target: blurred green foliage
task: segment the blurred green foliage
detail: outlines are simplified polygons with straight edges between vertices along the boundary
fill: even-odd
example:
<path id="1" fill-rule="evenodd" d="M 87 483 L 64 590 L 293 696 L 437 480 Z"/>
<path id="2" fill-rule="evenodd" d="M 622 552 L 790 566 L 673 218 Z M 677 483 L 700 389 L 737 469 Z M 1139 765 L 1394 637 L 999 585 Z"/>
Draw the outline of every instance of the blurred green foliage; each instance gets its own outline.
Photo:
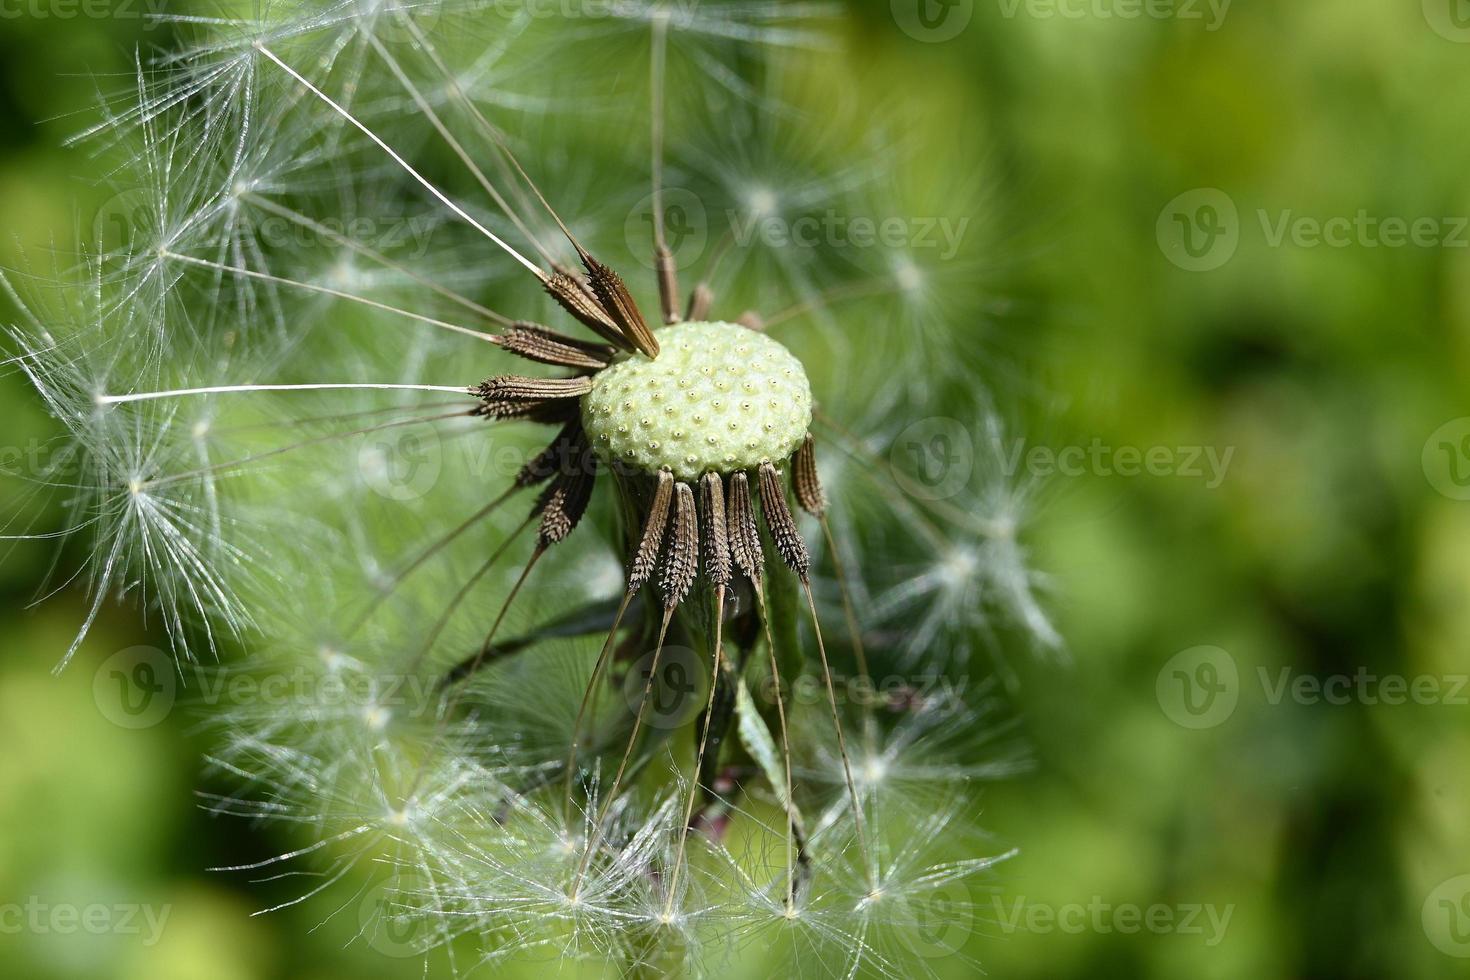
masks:
<path id="1" fill-rule="evenodd" d="M 1212 31 L 1205 5 L 1165 4 L 1176 16 L 1117 17 L 1127 0 L 1050 4 L 980 0 L 927 9 L 970 19 L 953 40 L 928 44 L 900 30 L 902 0 L 854 4 L 847 31 L 870 91 L 906 106 L 937 187 L 986 168 L 986 224 L 997 243 L 982 288 L 998 311 L 985 366 L 1031 447 L 1092 446 L 1231 452 L 1224 477 L 1087 472 L 1053 477 L 1030 544 L 1054 583 L 1071 662 L 1022 662 L 1017 698 L 1038 760 L 1034 774 L 989 790 L 983 824 L 1022 856 L 1004 866 L 965 946 L 995 977 L 1418 978 L 1465 975 L 1464 963 L 1430 941 L 1441 919 L 1470 932 L 1470 909 L 1441 904 L 1440 883 L 1470 872 L 1470 714 L 1463 702 L 1397 705 L 1273 695 L 1279 677 L 1453 677 L 1470 671 L 1470 504 L 1436 491 L 1423 451 L 1432 433 L 1464 412 L 1470 341 L 1470 235 L 1452 218 L 1470 214 L 1464 150 L 1470 49 L 1416 3 L 1236 2 Z M 74 588 L 30 609 L 54 550 L 50 542 L 19 542 L 0 565 L 6 654 L 0 666 L 0 901 L 8 907 L 143 903 L 170 915 L 154 945 L 144 935 L 0 926 L 6 974 L 31 977 L 415 977 L 421 966 L 348 944 L 357 924 L 310 905 L 247 917 L 291 891 L 202 869 L 257 860 L 294 846 L 286 834 L 208 820 L 191 805 L 199 764 L 187 717 L 139 732 L 113 726 L 94 707 L 94 674 L 110 652 L 150 639 L 131 612 L 109 606 L 77 662 L 58 678 L 48 673 L 86 609 Z M 87 181 L 87 157 L 60 144 L 91 118 L 95 79 L 130 71 L 134 47 L 168 40 L 136 18 L 59 18 L 45 2 L 0 19 L 0 260 L 8 270 L 74 245 L 105 192 Z M 1236 710 L 1213 728 L 1184 728 L 1165 709 L 1171 657 L 1202 644 L 1226 650 L 1239 675 Z M 1221 189 L 1238 212 L 1239 248 L 1219 268 L 1189 272 L 1167 255 L 1170 201 L 1197 188 Z M 1351 218 L 1435 219 L 1439 242 L 1396 246 L 1355 229 L 1342 246 L 1272 239 L 1281 220 Z M 24 449 L 52 432 L 20 377 L 0 377 L 3 443 Z M 1178 918 L 1197 905 L 1230 917 L 1219 936 L 1204 911 L 1187 928 L 1128 925 L 1156 905 Z M 52 502 L 22 503 L 23 481 L 7 471 L 0 488 L 36 529 L 60 520 Z M 967 975 L 959 959 L 931 964 L 941 975 Z"/>

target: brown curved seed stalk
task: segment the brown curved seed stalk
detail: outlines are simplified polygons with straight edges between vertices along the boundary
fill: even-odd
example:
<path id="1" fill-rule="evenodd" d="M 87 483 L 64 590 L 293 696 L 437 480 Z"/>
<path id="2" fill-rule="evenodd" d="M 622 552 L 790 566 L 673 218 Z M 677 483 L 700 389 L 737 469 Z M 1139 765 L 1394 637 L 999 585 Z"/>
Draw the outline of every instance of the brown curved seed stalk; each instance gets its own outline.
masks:
<path id="1" fill-rule="evenodd" d="M 730 477 L 727 516 L 730 551 L 735 564 L 753 585 L 760 586 L 763 569 L 763 552 L 747 475 L 744 471 L 738 471 Z"/>
<path id="2" fill-rule="evenodd" d="M 675 608 L 686 599 L 696 577 L 698 568 L 698 525 L 693 492 L 687 484 L 680 482 L 675 485 L 675 507 L 673 519 L 669 524 L 667 541 L 660 566 L 659 588 L 666 610 Z"/>
<path id="3" fill-rule="evenodd" d="M 817 471 L 813 438 L 809 432 L 792 458 L 792 482 L 794 494 L 799 505 L 802 509 L 816 517 L 824 517 L 828 504 Z"/>
<path id="4" fill-rule="evenodd" d="M 678 288 L 677 269 L 673 255 L 666 245 L 661 243 L 655 247 L 655 266 L 658 283 L 662 315 L 665 324 L 675 324 L 681 320 L 677 307 L 678 299 Z"/>
<path id="5" fill-rule="evenodd" d="M 702 321 L 707 319 L 713 304 L 713 292 L 706 283 L 700 282 L 694 288 L 691 293 L 685 315 L 685 320 L 696 321 Z"/>
<path id="6" fill-rule="evenodd" d="M 674 489 L 674 481 L 671 471 L 664 469 L 658 473 L 658 483 L 640 541 L 629 570 L 627 592 L 636 593 L 647 583 L 654 570 L 659 550 L 663 540 Z"/>
<path id="7" fill-rule="evenodd" d="M 587 343 L 555 332 L 535 324 L 517 322 L 500 335 L 497 343 L 503 349 L 522 358 L 540 363 L 595 371 L 606 367 L 614 353 L 614 348 L 607 345 Z"/>
<path id="8" fill-rule="evenodd" d="M 539 378 L 511 375 L 488 378 L 475 387 L 474 393 L 487 403 L 502 402 L 537 402 L 581 397 L 592 390 L 592 380 L 588 377 L 558 378 Z"/>
<path id="9" fill-rule="evenodd" d="M 710 583 L 720 588 L 727 586 L 733 578 L 733 569 L 730 547 L 723 487 L 720 476 L 712 472 L 702 476 L 700 487 L 701 492 L 700 505 L 704 542 L 705 571 Z"/>
<path id="10" fill-rule="evenodd" d="M 581 323 L 619 348 L 625 350 L 632 350 L 633 346 L 622 330 L 602 308 L 597 298 L 586 290 L 579 279 L 564 271 L 559 271 L 545 280 L 544 287 L 548 294 L 567 312 Z"/>
<path id="11" fill-rule="evenodd" d="M 659 351 L 659 344 L 643 317 L 620 275 L 582 250 L 581 257 L 587 270 L 589 285 L 602 307 L 633 346 L 650 358 L 657 358 Z"/>
<path id="12" fill-rule="evenodd" d="M 810 555 L 789 508 L 779 471 L 768 461 L 759 467 L 760 492 L 762 511 L 776 547 L 784 562 L 804 581 L 808 579 L 810 568 Z"/>

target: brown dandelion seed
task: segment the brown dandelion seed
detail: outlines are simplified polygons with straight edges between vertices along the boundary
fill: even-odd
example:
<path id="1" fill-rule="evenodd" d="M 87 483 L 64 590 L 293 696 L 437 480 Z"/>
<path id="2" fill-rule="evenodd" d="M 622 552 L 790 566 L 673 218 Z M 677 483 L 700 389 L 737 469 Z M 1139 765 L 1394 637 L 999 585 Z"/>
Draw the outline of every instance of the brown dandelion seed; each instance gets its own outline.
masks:
<path id="1" fill-rule="evenodd" d="M 646 519 L 642 536 L 629 568 L 627 591 L 630 595 L 640 590 L 652 575 L 662 541 L 674 490 L 674 478 L 669 470 L 661 470 L 658 475 L 658 484 Z"/>
<path id="2" fill-rule="evenodd" d="M 721 590 L 728 585 L 733 578 L 733 570 L 722 481 L 718 473 L 708 472 L 700 480 L 701 497 L 700 506 L 705 544 L 705 571 L 711 583 Z"/>
<path id="3" fill-rule="evenodd" d="M 601 263 L 583 250 L 581 255 L 588 272 L 588 280 L 594 294 L 603 308 L 621 330 L 630 344 L 650 358 L 657 358 L 659 351 L 659 344 L 643 317 L 621 277 L 611 268 Z"/>
<path id="4" fill-rule="evenodd" d="M 698 567 L 698 525 L 693 491 L 687 483 L 680 482 L 675 485 L 675 507 L 673 519 L 669 523 L 666 543 L 660 564 L 658 585 L 666 610 L 672 610 L 685 600 L 696 578 Z"/>
<path id="5" fill-rule="evenodd" d="M 738 471 L 730 477 L 727 516 L 730 552 L 736 565 L 754 585 L 759 586 L 762 577 L 763 563 L 762 546 L 747 474 L 743 471 Z"/>
<path id="6" fill-rule="evenodd" d="M 784 487 L 778 470 L 768 461 L 759 467 L 760 492 L 762 511 L 776 548 L 783 560 L 804 582 L 808 578 L 810 567 L 810 558 L 806 546 L 788 506 Z"/>
<path id="7" fill-rule="evenodd" d="M 597 298 L 588 291 L 579 279 L 567 272 L 560 271 L 544 280 L 544 288 L 563 309 L 584 325 L 620 349 L 632 350 L 633 346 L 617 323 L 602 308 Z"/>
<path id="8" fill-rule="evenodd" d="M 607 344 L 590 343 L 557 333 L 539 325 L 518 321 L 499 336 L 498 344 L 502 349 L 525 359 L 544 364 L 597 371 L 607 366 L 616 350 Z"/>
<path id="9" fill-rule="evenodd" d="M 794 494 L 799 505 L 802 509 L 816 517 L 822 517 L 826 512 L 828 501 L 821 485 L 817 470 L 813 437 L 808 433 L 792 459 L 792 482 Z"/>

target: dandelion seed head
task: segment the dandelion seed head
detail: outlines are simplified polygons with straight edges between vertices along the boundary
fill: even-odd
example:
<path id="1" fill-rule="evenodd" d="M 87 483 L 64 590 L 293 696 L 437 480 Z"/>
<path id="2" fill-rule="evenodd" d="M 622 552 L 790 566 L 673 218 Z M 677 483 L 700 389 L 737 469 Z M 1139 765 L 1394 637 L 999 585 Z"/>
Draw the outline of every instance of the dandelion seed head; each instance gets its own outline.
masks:
<path id="1" fill-rule="evenodd" d="M 805 437 L 811 421 L 812 395 L 804 369 L 785 347 L 773 339 L 727 323 L 686 323 L 661 330 L 665 351 L 655 360 L 631 356 L 598 373 L 583 403 L 584 427 L 607 459 L 625 458 L 652 474 L 666 468 L 681 479 L 695 481 L 706 471 L 726 472 L 789 456 Z M 729 386 L 725 376 L 773 391 L 770 401 L 733 401 L 722 394 Z M 671 397 L 690 380 L 688 416 L 659 412 L 657 402 Z"/>

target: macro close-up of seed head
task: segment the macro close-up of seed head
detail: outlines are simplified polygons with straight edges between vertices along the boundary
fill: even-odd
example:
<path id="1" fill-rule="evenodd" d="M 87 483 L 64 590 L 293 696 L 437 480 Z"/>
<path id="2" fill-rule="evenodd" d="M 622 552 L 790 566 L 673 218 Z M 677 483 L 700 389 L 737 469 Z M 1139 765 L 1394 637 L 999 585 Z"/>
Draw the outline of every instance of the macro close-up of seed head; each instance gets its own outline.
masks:
<path id="1" fill-rule="evenodd" d="M 812 421 L 812 395 L 803 367 L 778 341 L 740 326 L 722 323 L 683 323 L 661 331 L 661 353 L 655 361 L 629 356 L 593 376 L 593 388 L 584 398 L 582 419 L 594 446 L 607 462 L 620 461 L 652 473 L 667 468 L 682 480 L 695 480 L 705 472 L 730 472 L 789 457 L 801 443 Z"/>
<path id="2" fill-rule="evenodd" d="M 1424 81 L 1462 52 L 1452 23 L 1373 7 L 1183 5 L 719 0 L 150 0 L 138 7 L 38 0 L 0 13 L 0 415 L 0 615 L 11 651 L 0 668 L 0 961 L 41 980 L 500 977 L 906 980 L 1228 977 L 1434 980 L 1470 946 L 1460 694 L 1468 421 L 1455 418 L 1464 300 L 1452 218 L 1432 246 L 1413 215 L 1451 213 L 1464 195 L 1450 110 L 1425 108 Z M 1414 244 L 1378 245 L 1402 221 Z M 1394 213 L 1347 222 L 1368 201 Z"/>

